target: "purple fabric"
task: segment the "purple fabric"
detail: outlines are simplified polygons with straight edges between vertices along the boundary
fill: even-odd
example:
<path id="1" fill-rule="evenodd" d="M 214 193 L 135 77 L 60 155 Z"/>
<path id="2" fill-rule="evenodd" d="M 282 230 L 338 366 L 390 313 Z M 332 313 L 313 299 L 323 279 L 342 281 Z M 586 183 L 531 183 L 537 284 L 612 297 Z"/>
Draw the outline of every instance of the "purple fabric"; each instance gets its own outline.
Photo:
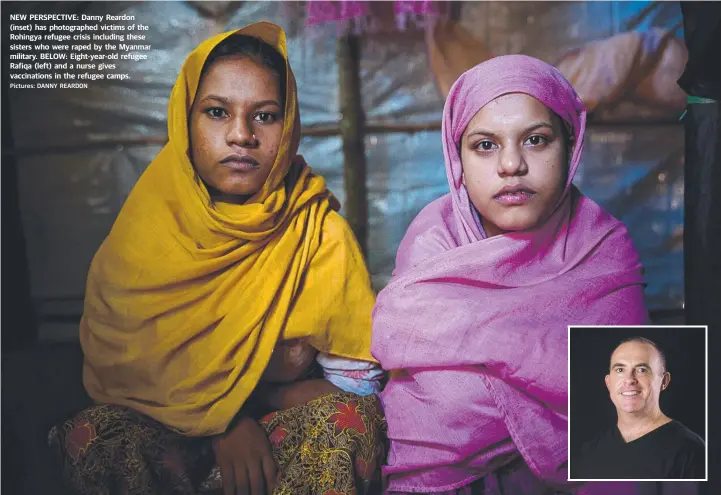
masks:
<path id="1" fill-rule="evenodd" d="M 392 491 L 437 491 L 455 489 L 487 474 L 514 455 L 520 455 L 535 475 L 549 483 L 567 483 L 567 325 L 647 324 L 640 261 L 625 227 L 570 184 L 582 155 L 586 110 L 572 87 L 555 68 L 536 59 L 519 55 L 496 57 L 464 73 L 453 86 L 445 103 L 442 134 L 446 169 L 451 192 L 428 205 L 412 223 L 399 249 L 392 280 L 378 297 L 374 313 L 372 352 L 392 377 L 382 395 L 391 443 L 388 465 L 384 467 Z M 565 191 L 548 220 L 533 229 L 486 238 L 479 222 L 474 221 L 472 206 L 461 179 L 462 170 L 458 147 L 463 131 L 476 112 L 496 97 L 513 92 L 530 94 L 558 114 L 572 130 L 574 147 Z"/>
<path id="2" fill-rule="evenodd" d="M 507 465 L 503 466 L 487 476 L 475 482 L 455 490 L 439 492 L 433 492 L 433 495 L 572 495 L 699 495 L 699 486 L 697 482 L 681 482 L 677 481 L 659 482 L 598 482 L 588 483 L 580 487 L 550 487 L 546 486 L 534 476 L 522 460 L 515 460 Z M 412 492 L 390 492 L 390 495 L 411 495 Z"/>
<path id="3" fill-rule="evenodd" d="M 373 15 L 368 0 L 359 1 L 349 0 L 340 1 L 330 0 L 312 0 L 306 3 L 306 25 L 310 26 L 334 22 L 361 21 L 365 18 Z M 434 20 L 441 16 L 442 12 L 438 2 L 429 0 L 395 0 L 394 5 L 394 11 L 396 22 L 396 27 L 400 30 L 405 30 L 408 24 L 412 22 L 418 25 L 426 25 L 426 20 Z M 359 26 L 367 23 L 360 22 Z"/>
<path id="4" fill-rule="evenodd" d="M 545 486 L 531 472 L 521 459 L 516 460 L 498 469 L 487 476 L 461 488 L 439 492 L 434 492 L 434 495 L 524 495 L 565 495 L 569 492 L 564 493 Z M 390 492 L 390 495 L 411 495 L 412 492 Z"/>
<path id="5" fill-rule="evenodd" d="M 345 21 L 369 15 L 370 11 L 366 1 L 354 1 L 350 0 L 341 2 L 325 0 L 309 0 L 306 6 L 306 25 L 312 25 L 321 24 L 330 22 Z"/>

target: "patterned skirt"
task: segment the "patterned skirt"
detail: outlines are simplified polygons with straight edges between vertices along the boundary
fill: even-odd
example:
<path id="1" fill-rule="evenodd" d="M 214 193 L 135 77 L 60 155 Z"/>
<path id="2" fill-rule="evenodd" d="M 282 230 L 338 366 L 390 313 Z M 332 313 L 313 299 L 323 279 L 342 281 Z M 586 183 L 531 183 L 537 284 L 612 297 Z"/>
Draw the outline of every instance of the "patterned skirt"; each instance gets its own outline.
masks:
<path id="1" fill-rule="evenodd" d="M 210 439 L 185 437 L 157 422 L 128 408 L 112 405 L 100 405 L 89 408 L 50 432 L 49 442 L 59 455 L 64 480 L 70 493 L 100 495 L 131 494 L 135 495 L 170 494 L 222 493 L 222 479 L 214 458 Z M 259 422 L 268 435 L 281 474 L 275 495 L 361 495 L 381 492 L 380 468 L 385 456 L 385 423 L 378 398 L 374 395 L 364 397 L 342 392 L 321 397 L 303 405 L 270 414 Z"/>

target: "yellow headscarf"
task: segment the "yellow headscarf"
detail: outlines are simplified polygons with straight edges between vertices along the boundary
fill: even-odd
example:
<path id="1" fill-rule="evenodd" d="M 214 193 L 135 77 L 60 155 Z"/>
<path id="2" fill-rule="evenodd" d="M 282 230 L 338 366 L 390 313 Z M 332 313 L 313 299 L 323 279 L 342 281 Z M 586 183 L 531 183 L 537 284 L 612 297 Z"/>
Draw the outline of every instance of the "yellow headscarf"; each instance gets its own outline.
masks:
<path id="1" fill-rule="evenodd" d="M 319 351 L 370 361 L 371 314 L 374 298 L 362 255 L 346 222 L 331 207 L 335 201 L 321 177 L 315 176 L 296 153 L 301 133 L 295 80 L 287 59 L 285 32 L 278 26 L 263 22 L 205 40 L 186 60 L 169 99 L 169 141 L 139 179 L 90 267 L 80 337 L 85 357 L 83 379 L 87 391 L 96 402 L 126 405 L 186 435 L 199 436 L 222 433 L 256 386 L 279 339 L 306 338 Z M 262 189 L 244 205 L 214 204 L 188 158 L 188 117 L 206 57 L 217 44 L 235 32 L 257 37 L 276 48 L 286 60 L 287 83 L 284 125 L 280 148 L 272 170 Z"/>

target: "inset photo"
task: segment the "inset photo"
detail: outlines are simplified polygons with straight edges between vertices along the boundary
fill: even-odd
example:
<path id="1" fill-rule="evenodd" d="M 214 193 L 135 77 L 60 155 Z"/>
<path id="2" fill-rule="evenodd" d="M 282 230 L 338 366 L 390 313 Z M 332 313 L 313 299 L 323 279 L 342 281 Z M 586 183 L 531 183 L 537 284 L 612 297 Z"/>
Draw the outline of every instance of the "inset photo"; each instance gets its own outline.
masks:
<path id="1" fill-rule="evenodd" d="M 569 331 L 569 480 L 580 481 L 609 480 L 707 480 L 708 372 L 707 326 L 654 326 L 612 327 L 570 326 Z"/>

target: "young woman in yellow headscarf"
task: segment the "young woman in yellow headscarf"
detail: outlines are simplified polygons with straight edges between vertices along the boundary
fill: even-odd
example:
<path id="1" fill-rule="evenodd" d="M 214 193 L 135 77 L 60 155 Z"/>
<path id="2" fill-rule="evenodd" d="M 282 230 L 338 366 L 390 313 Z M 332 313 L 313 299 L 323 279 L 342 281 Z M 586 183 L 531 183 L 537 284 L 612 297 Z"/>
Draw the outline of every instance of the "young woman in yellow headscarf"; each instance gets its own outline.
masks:
<path id="1" fill-rule="evenodd" d="M 84 494 L 192 493 L 215 490 L 226 495 L 278 493 L 294 494 L 357 493 L 376 489 L 383 422 L 375 397 L 382 373 L 369 352 L 373 294 L 362 256 L 347 224 L 336 212 L 337 204 L 321 177 L 313 175 L 299 154 L 300 122 L 295 80 L 288 62 L 285 35 L 281 28 L 264 22 L 206 40 L 186 59 L 169 101 L 169 141 L 140 178 L 90 267 L 80 338 L 85 357 L 83 383 L 95 403 L 51 434 L 63 455 L 63 471 L 72 491 Z"/>

